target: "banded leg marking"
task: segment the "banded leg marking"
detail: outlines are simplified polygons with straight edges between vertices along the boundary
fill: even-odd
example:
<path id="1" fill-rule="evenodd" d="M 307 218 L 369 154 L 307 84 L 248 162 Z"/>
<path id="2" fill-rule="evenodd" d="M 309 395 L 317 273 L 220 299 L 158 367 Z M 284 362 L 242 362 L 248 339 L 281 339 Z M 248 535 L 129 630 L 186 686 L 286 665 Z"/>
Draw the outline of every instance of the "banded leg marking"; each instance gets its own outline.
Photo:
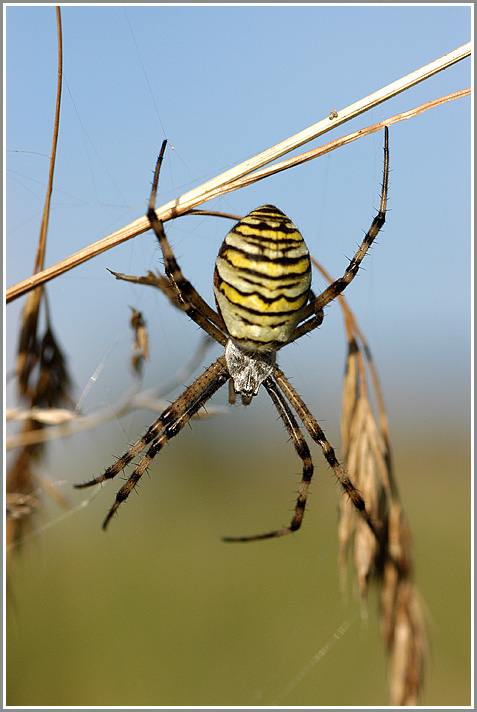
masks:
<path id="1" fill-rule="evenodd" d="M 162 221 L 156 216 L 155 206 L 159 174 L 166 143 L 164 141 L 157 161 L 147 215 L 152 228 L 159 242 L 164 260 L 164 267 L 167 275 L 177 296 L 178 301 L 181 307 L 189 316 L 195 322 L 217 341 L 224 345 L 227 339 L 221 330 L 226 327 L 220 315 L 216 313 L 198 293 L 192 285 L 184 276 L 175 258 L 165 233 Z"/>
<path id="2" fill-rule="evenodd" d="M 315 299 L 310 301 L 303 314 L 301 322 L 297 327 L 287 343 L 291 343 L 321 324 L 319 317 L 321 310 L 343 292 L 355 277 L 366 254 L 385 222 L 388 188 L 389 162 L 388 127 L 385 128 L 383 180 L 381 193 L 380 208 L 361 244 L 345 271 L 343 276 L 330 285 Z"/>
<path id="3" fill-rule="evenodd" d="M 299 529 L 303 519 L 309 487 L 313 474 L 313 464 L 309 448 L 293 414 L 284 397 L 270 375 L 263 383 L 271 399 L 278 411 L 293 442 L 295 449 L 303 464 L 302 479 L 300 485 L 293 518 L 289 526 L 265 534 L 245 537 L 226 537 L 222 540 L 228 542 L 243 542 L 267 539 L 287 535 Z"/>
<path id="4" fill-rule="evenodd" d="M 148 444 L 153 443 L 121 490 L 120 500 L 113 507 L 105 521 L 104 528 L 119 505 L 129 494 L 156 453 L 160 451 L 165 443 L 177 434 L 190 419 L 212 396 L 229 378 L 224 356 L 220 356 L 209 368 L 194 381 L 174 403 L 169 406 L 138 441 L 115 463 L 111 466 L 101 475 L 87 482 L 74 485 L 78 489 L 92 486 L 113 478 L 123 470 Z"/>
<path id="5" fill-rule="evenodd" d="M 327 439 L 324 432 L 301 398 L 280 369 L 275 365 L 273 375 L 281 389 L 303 423 L 312 438 L 321 448 L 324 456 L 337 477 L 343 488 L 350 498 L 355 507 L 366 522 L 378 541 L 380 540 L 380 534 L 376 525 L 371 518 L 366 508 L 365 503 L 361 495 L 344 471 L 336 457 L 335 452 L 333 448 Z"/>

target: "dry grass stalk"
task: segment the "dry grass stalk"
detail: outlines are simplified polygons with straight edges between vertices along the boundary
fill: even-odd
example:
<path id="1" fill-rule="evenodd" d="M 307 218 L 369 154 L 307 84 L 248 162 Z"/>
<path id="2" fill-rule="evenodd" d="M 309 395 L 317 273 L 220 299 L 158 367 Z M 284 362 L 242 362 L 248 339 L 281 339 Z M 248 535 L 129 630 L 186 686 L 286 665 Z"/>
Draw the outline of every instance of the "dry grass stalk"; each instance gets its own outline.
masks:
<path id="1" fill-rule="evenodd" d="M 399 498 L 392 466 L 387 420 L 375 367 L 369 348 L 343 296 L 338 298 L 344 314 L 348 346 L 347 366 L 343 389 L 343 409 L 341 426 L 345 465 L 353 482 L 362 494 L 368 510 L 382 535 L 377 540 L 365 522 L 356 516 L 356 511 L 350 502 L 342 497 L 339 530 L 341 570 L 345 573 L 348 554 L 352 551 L 354 566 L 363 602 L 371 583 L 377 585 L 380 595 L 381 630 L 390 665 L 389 671 L 391 703 L 395 705 L 417 705 L 419 692 L 422 686 L 424 664 L 428 650 L 423 609 L 413 581 L 411 538 L 405 516 Z M 371 406 L 366 366 L 369 370 L 378 410 L 378 421 Z M 324 269 L 312 260 L 327 280 L 332 281 Z"/>
<path id="2" fill-rule="evenodd" d="M 163 222 L 186 213 L 207 201 L 248 184 L 239 180 L 282 156 L 391 98 L 469 56 L 471 52 L 471 42 L 459 48 L 345 108 L 340 110 L 337 117 L 330 120 L 329 115 L 321 121 L 244 162 L 172 201 L 156 209 L 156 213 Z M 144 216 L 51 267 L 9 288 L 6 293 L 7 303 L 36 287 L 79 265 L 97 255 L 148 230 L 150 226 L 146 217 Z M 471 90 L 467 89 L 429 103 L 413 111 L 419 113 L 440 104 L 467 94 Z M 390 123 L 408 118 L 412 113 L 408 112 L 392 118 Z M 249 181 L 254 182 L 264 177 L 257 175 Z M 271 173 L 277 172 L 276 166 L 272 166 Z"/>
<path id="3" fill-rule="evenodd" d="M 64 357 L 52 331 L 46 294 L 42 286 L 28 294 L 22 315 L 16 369 L 19 399 L 31 408 L 49 408 L 71 403 L 68 395 L 69 379 Z M 37 511 L 39 504 L 36 494 L 38 488 L 35 471 L 38 460 L 42 453 L 42 443 L 26 444 L 21 448 L 6 477 L 7 511 L 6 540 L 8 545 L 13 545 L 23 539 L 26 527 L 30 526 L 33 513 Z M 43 269 L 57 143 L 58 138 L 62 77 L 62 48 L 60 11 L 57 7 L 58 55 L 58 70 L 57 97 L 47 190 L 34 268 L 36 274 Z M 43 424 L 34 419 L 29 419 L 23 422 L 22 434 L 27 435 L 43 428 Z M 41 335 L 39 323 L 41 306 L 45 312 L 45 330 Z M 17 547 L 9 546 L 8 551 L 15 551 Z M 10 554 L 7 564 L 11 562 Z"/>
<path id="4" fill-rule="evenodd" d="M 218 189 L 208 197 L 208 201 L 223 194 L 246 187 L 270 176 L 315 159 L 363 137 L 382 130 L 387 126 L 412 118 L 430 109 L 459 98 L 470 95 L 471 91 L 469 87 L 425 103 L 410 110 L 387 118 L 380 122 L 363 128 L 316 148 L 280 162 L 227 184 L 226 189 L 222 188 Z M 195 210 L 190 212 L 200 212 Z"/>

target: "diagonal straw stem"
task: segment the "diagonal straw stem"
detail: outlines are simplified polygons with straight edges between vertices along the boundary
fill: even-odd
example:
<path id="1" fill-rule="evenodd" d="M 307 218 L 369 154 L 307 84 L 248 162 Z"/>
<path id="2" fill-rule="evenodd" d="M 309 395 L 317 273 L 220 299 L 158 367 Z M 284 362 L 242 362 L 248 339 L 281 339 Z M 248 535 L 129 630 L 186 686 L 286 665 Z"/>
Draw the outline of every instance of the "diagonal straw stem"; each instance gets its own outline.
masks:
<path id="1" fill-rule="evenodd" d="M 156 210 L 156 214 L 163 222 L 179 216 L 210 199 L 213 194 L 217 195 L 217 190 L 229 184 L 359 115 L 469 56 L 472 50 L 470 42 L 381 89 L 338 112 L 334 119 L 330 116 L 218 176 L 202 185 L 165 204 Z M 54 265 L 8 289 L 6 293 L 7 304 L 35 287 L 132 238 L 150 229 L 148 218 L 144 216 Z M 226 187 L 223 192 L 228 192 Z"/>

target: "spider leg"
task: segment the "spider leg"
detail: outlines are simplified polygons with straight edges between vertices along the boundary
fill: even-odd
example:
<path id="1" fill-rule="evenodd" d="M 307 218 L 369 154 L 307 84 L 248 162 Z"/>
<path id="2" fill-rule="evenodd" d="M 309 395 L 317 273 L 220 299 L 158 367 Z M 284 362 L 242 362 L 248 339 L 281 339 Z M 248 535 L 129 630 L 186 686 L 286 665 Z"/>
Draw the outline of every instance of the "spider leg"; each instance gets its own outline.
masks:
<path id="1" fill-rule="evenodd" d="M 174 255 L 165 233 L 162 221 L 156 216 L 155 205 L 158 181 L 166 142 L 164 142 L 157 161 L 147 216 L 160 245 L 164 260 L 164 268 L 173 288 L 180 306 L 188 315 L 195 322 L 212 337 L 224 346 L 228 338 L 223 332 L 225 325 L 221 316 L 215 312 L 199 294 L 192 285 L 183 275 Z"/>
<path id="2" fill-rule="evenodd" d="M 220 357 L 186 389 L 161 415 L 138 441 L 115 463 L 111 466 L 101 475 L 85 483 L 76 484 L 74 488 L 85 488 L 115 477 L 139 453 L 148 445 L 152 444 L 126 483 L 119 491 L 114 504 L 103 523 L 104 529 L 121 502 L 125 500 L 140 478 L 154 457 L 171 438 L 178 434 L 191 417 L 195 414 L 230 377 L 225 362 L 224 355 Z"/>
<path id="3" fill-rule="evenodd" d="M 323 307 L 317 307 L 315 312 L 311 318 L 308 318 L 297 326 L 291 336 L 287 344 L 295 341 L 300 338 L 304 335 L 312 331 L 321 325 L 323 321 L 324 317 Z M 315 303 L 311 301 L 307 307 L 308 312 L 308 308 Z"/>
<path id="4" fill-rule="evenodd" d="M 245 537 L 226 537 L 222 539 L 227 542 L 243 542 L 274 538 L 288 534 L 299 529 L 303 519 L 310 482 L 313 474 L 313 464 L 309 448 L 292 412 L 281 392 L 270 375 L 263 383 L 282 419 L 295 447 L 297 453 L 303 463 L 303 471 L 294 513 L 292 520 L 289 526 L 265 534 Z"/>
<path id="5" fill-rule="evenodd" d="M 136 486 L 138 482 L 154 458 L 162 449 L 172 437 L 176 436 L 189 421 L 192 416 L 196 413 L 228 379 L 229 375 L 225 366 L 222 366 L 219 371 L 215 376 L 196 396 L 193 400 L 190 400 L 185 409 L 175 417 L 170 420 L 147 451 L 130 477 L 117 493 L 115 501 L 109 511 L 103 523 L 104 530 L 120 505 L 126 500 L 130 493 Z"/>
<path id="6" fill-rule="evenodd" d="M 327 439 L 323 431 L 301 398 L 280 369 L 276 365 L 273 372 L 274 378 L 303 423 L 313 440 L 320 446 L 325 457 L 328 463 L 333 470 L 343 488 L 350 498 L 356 509 L 365 521 L 378 541 L 380 541 L 380 533 L 377 526 L 371 518 L 368 512 L 364 501 L 360 493 L 355 487 L 339 463 L 337 459 L 333 448 Z"/>
<path id="7" fill-rule="evenodd" d="M 368 250 L 384 224 L 386 211 L 388 187 L 389 161 L 388 127 L 385 127 L 384 156 L 383 178 L 381 194 L 380 208 L 361 244 L 349 264 L 342 277 L 336 280 L 330 285 L 317 297 L 309 302 L 302 316 L 302 323 L 298 325 L 287 343 L 291 343 L 320 325 L 323 319 L 323 308 L 343 292 L 355 277 Z"/>

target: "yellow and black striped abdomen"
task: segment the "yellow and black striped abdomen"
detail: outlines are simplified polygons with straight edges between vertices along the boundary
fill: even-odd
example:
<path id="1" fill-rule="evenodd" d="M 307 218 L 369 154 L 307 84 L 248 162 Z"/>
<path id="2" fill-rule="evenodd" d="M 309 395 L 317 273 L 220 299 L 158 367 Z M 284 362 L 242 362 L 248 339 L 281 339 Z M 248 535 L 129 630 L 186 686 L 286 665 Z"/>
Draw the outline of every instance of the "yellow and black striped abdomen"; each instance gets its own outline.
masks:
<path id="1" fill-rule="evenodd" d="M 273 351 L 284 345 L 295 328 L 307 303 L 311 282 L 311 268 L 308 250 L 303 238 L 295 226 L 285 214 L 272 205 L 266 205 L 253 211 L 234 226 L 223 242 L 217 258 L 214 277 L 214 291 L 218 309 L 234 342 L 245 349 L 255 351 Z"/>

